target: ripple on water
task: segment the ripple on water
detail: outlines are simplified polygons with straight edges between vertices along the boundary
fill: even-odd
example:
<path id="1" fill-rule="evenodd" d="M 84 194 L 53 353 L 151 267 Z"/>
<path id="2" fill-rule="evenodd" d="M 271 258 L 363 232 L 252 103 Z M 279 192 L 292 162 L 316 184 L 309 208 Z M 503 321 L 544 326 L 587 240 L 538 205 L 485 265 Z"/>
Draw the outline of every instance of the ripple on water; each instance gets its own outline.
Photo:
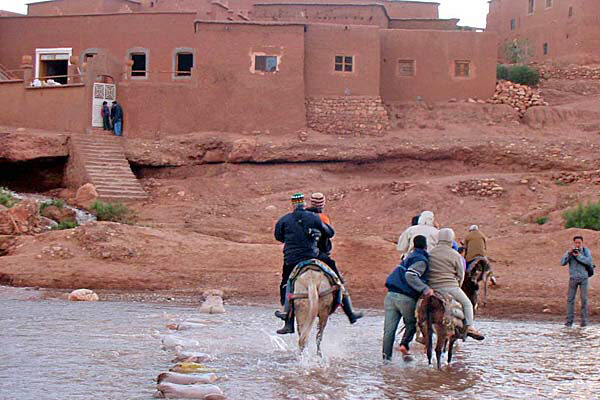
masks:
<path id="1" fill-rule="evenodd" d="M 198 342 L 194 349 L 216 356 L 216 360 L 208 363 L 226 377 L 219 383 L 230 399 L 375 400 L 407 398 L 414 399 L 551 399 L 555 398 L 584 399 L 598 398 L 600 391 L 600 366 L 597 361 L 600 348 L 600 332 L 598 327 L 566 329 L 551 323 L 499 321 L 481 321 L 477 323 L 488 336 L 484 342 L 468 341 L 459 345 L 454 363 L 438 371 L 428 366 L 420 347 L 413 347 L 415 361 L 407 364 L 398 359 L 385 366 L 381 361 L 382 316 L 368 316 L 352 327 L 342 315 L 332 316 L 323 340 L 324 360 L 314 356 L 314 343 L 305 356 L 297 355 L 296 336 L 279 336 L 272 334 L 281 323 L 272 316 L 272 310 L 262 307 L 228 307 L 228 314 L 201 317 L 190 308 L 132 303 L 67 303 L 60 301 L 27 302 L 0 299 L 3 314 L 0 318 L 0 391 L 2 399 L 54 399 L 58 397 L 71 399 L 150 399 L 154 389 L 153 380 L 159 372 L 171 366 L 172 351 L 162 351 L 157 329 L 165 335 L 165 323 L 188 318 L 201 319 L 206 322 L 202 328 L 175 333 L 179 338 Z"/>

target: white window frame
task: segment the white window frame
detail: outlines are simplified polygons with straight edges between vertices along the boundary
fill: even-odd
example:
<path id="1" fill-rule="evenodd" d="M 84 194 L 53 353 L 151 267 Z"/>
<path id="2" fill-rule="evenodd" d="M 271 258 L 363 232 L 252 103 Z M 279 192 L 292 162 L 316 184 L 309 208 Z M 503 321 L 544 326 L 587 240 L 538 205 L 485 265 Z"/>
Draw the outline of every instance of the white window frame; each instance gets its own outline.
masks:
<path id="1" fill-rule="evenodd" d="M 41 55 L 52 54 L 68 54 L 68 60 L 67 58 L 68 65 L 71 65 L 70 60 L 72 53 L 72 48 L 36 48 L 35 53 L 35 79 L 39 79 Z"/>

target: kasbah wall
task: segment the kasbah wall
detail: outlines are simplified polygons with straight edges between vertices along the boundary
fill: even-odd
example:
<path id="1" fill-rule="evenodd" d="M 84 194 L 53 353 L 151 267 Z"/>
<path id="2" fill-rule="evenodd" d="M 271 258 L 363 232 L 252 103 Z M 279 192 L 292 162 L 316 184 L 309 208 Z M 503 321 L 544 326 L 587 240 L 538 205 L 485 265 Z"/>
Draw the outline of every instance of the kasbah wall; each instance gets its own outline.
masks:
<path id="1" fill-rule="evenodd" d="M 511 43 L 516 39 L 520 41 L 527 40 L 530 56 L 530 61 L 584 64 L 600 62 L 600 5 L 598 0 L 534 0 L 532 13 L 528 12 L 530 5 L 529 0 L 491 0 L 487 23 L 487 30 L 498 34 L 499 40 L 498 55 L 501 60 L 507 61 L 505 47 L 507 43 Z M 547 44 L 547 54 L 544 54 L 544 44 Z"/>
<path id="2" fill-rule="evenodd" d="M 155 2 L 152 12 L 116 13 L 111 14 L 2 18 L 0 22 L 0 64 L 10 68 L 19 68 L 22 55 L 34 55 L 36 48 L 72 47 L 75 57 L 91 51 L 106 55 L 114 65 L 125 65 L 132 50 L 146 51 L 148 78 L 133 79 L 114 68 L 109 72 L 117 83 L 117 96 L 125 109 L 125 135 L 156 138 L 164 135 L 199 131 L 272 132 L 297 131 L 306 127 L 337 134 L 379 134 L 387 129 L 389 121 L 382 101 L 413 101 L 418 97 L 427 100 L 474 97 L 487 98 L 493 93 L 495 80 L 495 34 L 440 30 L 382 29 L 385 20 L 378 20 L 371 26 L 347 23 L 354 17 L 384 15 L 389 12 L 380 5 L 357 5 L 336 7 L 339 18 L 326 23 L 273 21 L 198 21 L 195 11 L 157 12 L 167 4 L 200 4 L 193 0 Z M 175 79 L 173 74 L 176 51 L 183 48 L 194 53 L 194 67 L 191 78 Z M 437 5 L 432 3 L 393 3 L 393 7 L 406 7 L 407 15 L 427 18 L 424 23 L 437 16 Z M 0 125 L 32 126 L 28 115 L 36 115 L 35 111 L 24 113 L 13 110 L 0 115 Z M 254 55 L 278 55 L 278 72 L 268 73 L 253 70 Z M 294 4 L 289 10 L 280 5 L 262 7 L 292 14 L 314 10 L 331 14 L 332 6 L 306 6 L 302 11 Z M 472 74 L 467 78 L 454 79 L 455 60 L 470 60 Z M 353 70 L 348 72 L 335 71 L 335 56 L 353 56 Z M 411 59 L 416 67 L 413 76 L 398 76 L 397 61 Z M 86 87 L 83 101 L 68 104 L 83 110 L 82 115 L 91 114 L 91 91 Z M 81 131 L 86 121 L 61 126 L 59 117 L 52 129 Z M 46 101 L 61 102 L 63 96 L 57 94 L 67 87 L 43 91 Z M 108 7 L 131 2 L 124 0 L 103 0 L 101 5 Z M 75 0 L 60 0 L 51 4 L 67 6 Z M 0 81 L 0 96 L 9 85 Z M 1 101 L 4 110 L 17 105 Z M 149 4 L 146 0 L 139 6 L 143 9 Z"/>

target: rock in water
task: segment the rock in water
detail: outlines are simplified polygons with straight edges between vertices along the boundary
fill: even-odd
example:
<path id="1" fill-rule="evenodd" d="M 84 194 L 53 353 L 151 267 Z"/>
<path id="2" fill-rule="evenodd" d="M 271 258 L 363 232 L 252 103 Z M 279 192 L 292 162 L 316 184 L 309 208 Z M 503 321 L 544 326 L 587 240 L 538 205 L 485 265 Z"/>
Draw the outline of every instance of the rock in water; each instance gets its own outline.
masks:
<path id="1" fill-rule="evenodd" d="M 68 300 L 71 301 L 98 301 L 99 299 L 98 295 L 94 292 L 92 290 L 86 289 L 79 289 L 72 291 L 68 296 Z"/>
<path id="2" fill-rule="evenodd" d="M 220 313 L 225 313 L 225 308 L 224 310 L 222 295 L 223 297 L 223 292 L 219 290 L 209 290 L 203 293 L 205 300 L 200 308 L 200 312 L 203 313 L 215 314 Z"/>
<path id="3" fill-rule="evenodd" d="M 76 194 L 75 201 L 76 205 L 85 209 L 89 210 L 93 204 L 98 200 L 98 194 L 94 185 L 90 183 L 86 183 L 78 189 Z"/>
<path id="4" fill-rule="evenodd" d="M 162 393 L 167 398 L 179 398 L 194 399 L 213 400 L 226 399 L 222 391 L 218 386 L 210 384 L 181 385 L 172 383 L 161 383 L 157 385 L 158 391 Z"/>
<path id="5" fill-rule="evenodd" d="M 166 372 L 159 374 L 157 379 L 157 383 L 169 383 L 189 385 L 190 384 L 210 384 L 215 382 L 218 380 L 218 376 L 214 373 L 196 374 L 184 374 L 173 372 Z"/>

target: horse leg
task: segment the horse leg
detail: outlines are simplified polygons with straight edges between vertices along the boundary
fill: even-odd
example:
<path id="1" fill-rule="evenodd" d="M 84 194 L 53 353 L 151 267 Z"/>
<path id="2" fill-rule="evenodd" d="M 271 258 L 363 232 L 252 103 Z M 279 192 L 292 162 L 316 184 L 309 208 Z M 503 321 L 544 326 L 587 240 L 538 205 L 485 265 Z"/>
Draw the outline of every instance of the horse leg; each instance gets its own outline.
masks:
<path id="1" fill-rule="evenodd" d="M 443 350 L 443 346 L 444 347 L 447 340 L 446 338 L 441 335 L 437 337 L 436 350 L 436 354 L 437 368 L 441 370 L 441 362 L 442 362 L 441 358 Z"/>
<path id="2" fill-rule="evenodd" d="M 450 364 L 452 360 L 453 354 L 453 347 L 455 343 L 456 339 L 454 336 L 450 341 L 449 345 L 448 354 L 448 364 Z"/>
<path id="3" fill-rule="evenodd" d="M 325 315 L 320 315 L 316 340 L 317 349 L 317 353 L 319 357 L 322 357 L 321 346 L 324 330 L 327 324 L 328 320 L 328 316 L 327 314 Z"/>

